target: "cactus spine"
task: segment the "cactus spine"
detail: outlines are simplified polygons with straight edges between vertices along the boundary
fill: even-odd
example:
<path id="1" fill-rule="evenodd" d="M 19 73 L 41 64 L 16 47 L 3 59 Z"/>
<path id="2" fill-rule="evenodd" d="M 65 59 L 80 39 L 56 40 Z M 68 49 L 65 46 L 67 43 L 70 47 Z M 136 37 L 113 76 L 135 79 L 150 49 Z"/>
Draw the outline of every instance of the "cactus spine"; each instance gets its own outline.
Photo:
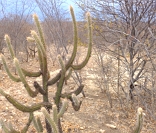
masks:
<path id="1" fill-rule="evenodd" d="M 72 70 L 79 70 L 83 68 L 87 63 L 91 55 L 92 43 L 92 30 L 90 14 L 88 13 L 87 12 L 88 34 L 88 50 L 87 55 L 83 62 L 81 64 L 75 65 L 73 63 L 75 59 L 77 51 L 78 36 L 77 35 L 77 26 L 73 8 L 70 5 L 70 11 L 72 19 L 73 25 L 73 32 L 74 36 L 73 38 L 74 44 L 72 53 L 70 58 L 66 64 L 65 64 L 61 58 L 61 56 L 57 56 L 60 64 L 61 70 L 54 78 L 51 78 L 49 73 L 47 62 L 46 45 L 43 31 L 41 26 L 37 15 L 35 13 L 33 16 L 34 21 L 37 28 L 37 32 L 36 32 L 32 30 L 31 32 L 31 36 L 27 38 L 27 41 L 31 42 L 35 42 L 37 46 L 38 56 L 39 60 L 40 70 L 36 72 L 32 72 L 22 68 L 19 61 L 18 60 L 15 56 L 14 51 L 11 44 L 11 40 L 9 36 L 5 34 L 5 40 L 8 47 L 16 69 L 18 74 L 17 76 L 13 75 L 9 69 L 3 55 L 0 55 L 0 57 L 2 60 L 5 69 L 9 77 L 14 81 L 23 83 L 24 86 L 26 90 L 30 97 L 36 97 L 40 93 L 43 97 L 43 102 L 34 104 L 27 106 L 22 104 L 15 99 L 10 95 L 6 93 L 1 89 L 0 90 L 0 94 L 4 96 L 14 107 L 23 112 L 26 112 L 30 114 L 29 119 L 26 125 L 21 131 L 18 131 L 14 130 L 18 133 L 20 132 L 22 133 L 26 133 L 31 123 L 32 122 L 33 122 L 35 127 L 36 127 L 37 132 L 45 132 L 43 131 L 43 127 L 39 118 L 35 118 L 33 114 L 36 111 L 41 109 L 45 117 L 46 127 L 47 133 L 51 133 L 54 132 L 58 133 L 62 133 L 62 130 L 60 121 L 60 117 L 62 117 L 67 108 L 67 100 L 71 101 L 73 107 L 77 112 L 79 109 L 81 104 L 82 103 L 77 100 L 77 95 L 78 95 L 83 91 L 84 85 L 82 84 L 76 89 L 72 92 L 66 93 L 62 93 L 63 87 L 65 83 L 70 77 L 72 73 Z M 48 88 L 50 86 L 54 84 L 57 84 L 57 89 L 55 94 L 54 101 L 55 105 L 52 106 L 50 102 L 49 103 Z M 34 86 L 35 90 L 33 91 L 26 79 L 26 77 L 40 77 L 38 76 L 42 76 L 42 82 L 41 86 L 37 81 L 34 81 Z M 13 128 L 12 126 L 8 127 L 3 124 L 5 126 L 3 126 L 5 131 L 10 133 Z M 50 111 L 52 107 L 53 113 L 53 118 L 50 117 Z M 65 99 L 62 105 L 62 99 Z"/>

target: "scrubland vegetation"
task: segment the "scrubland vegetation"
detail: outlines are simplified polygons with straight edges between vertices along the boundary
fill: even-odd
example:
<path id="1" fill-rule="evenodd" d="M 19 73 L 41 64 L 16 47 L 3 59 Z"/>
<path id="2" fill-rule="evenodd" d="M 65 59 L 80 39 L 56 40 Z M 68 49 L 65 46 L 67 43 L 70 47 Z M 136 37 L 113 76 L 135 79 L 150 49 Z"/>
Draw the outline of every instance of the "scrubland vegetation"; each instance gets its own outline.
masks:
<path id="1" fill-rule="evenodd" d="M 71 6 L 69 12 L 64 9 L 64 1 L 58 0 L 34 0 L 33 3 L 26 0 L 16 0 L 13 2 L 7 1 L 0 1 L 1 12 L 0 23 L 0 51 L 1 55 L 0 64 L 0 123 L 0 132 L 13 133 L 37 132 L 58 133 L 67 132 L 98 133 L 118 133 L 123 132 L 127 133 L 131 132 L 136 133 L 145 132 L 154 133 L 156 129 L 156 87 L 155 83 L 156 71 L 155 63 L 156 53 L 156 4 L 155 0 L 101 0 L 93 1 L 75 0 L 75 3 L 79 9 L 79 16 L 80 20 L 75 19 L 73 8 Z"/>

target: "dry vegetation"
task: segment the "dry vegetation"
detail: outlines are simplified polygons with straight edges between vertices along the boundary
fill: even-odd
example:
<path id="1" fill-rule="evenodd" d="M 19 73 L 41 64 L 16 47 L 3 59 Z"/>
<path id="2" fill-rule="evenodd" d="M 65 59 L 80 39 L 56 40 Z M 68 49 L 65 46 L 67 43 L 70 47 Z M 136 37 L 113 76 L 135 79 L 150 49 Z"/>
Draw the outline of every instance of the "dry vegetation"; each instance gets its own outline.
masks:
<path id="1" fill-rule="evenodd" d="M 65 133 L 105 133 L 130 133 L 135 126 L 136 118 L 136 111 L 139 106 L 136 102 L 131 105 L 134 107 L 128 107 L 128 106 L 121 108 L 119 101 L 115 92 L 110 87 L 110 92 L 113 106 L 111 109 L 106 93 L 102 92 L 97 81 L 97 74 L 100 68 L 96 64 L 96 55 L 94 50 L 92 56 L 88 64 L 85 69 L 80 72 L 84 82 L 85 86 L 84 91 L 86 96 L 83 100 L 82 106 L 78 112 L 74 112 L 70 104 L 68 110 L 65 114 L 61 120 L 63 127 Z M 1 70 L 1 76 L 0 87 L 4 89 L 8 93 L 15 97 L 19 101 L 26 105 L 41 101 L 41 96 L 33 99 L 30 99 L 25 91 L 24 86 L 20 83 L 15 83 L 9 79 L 4 70 Z M 0 114 L 1 118 L 6 122 L 12 122 L 15 127 L 19 129 L 23 128 L 24 123 L 26 123 L 28 116 L 24 113 L 21 112 L 16 109 L 2 96 L 0 96 Z M 146 114 L 143 128 L 141 133 L 154 133 L 156 129 L 155 126 L 156 122 L 147 115 L 145 110 L 144 113 Z M 28 68 L 31 70 L 37 70 L 38 68 L 36 67 L 38 63 L 36 59 L 32 59 L 28 62 L 21 63 L 24 68 Z M 51 66 L 49 71 L 54 71 L 60 68 L 57 63 L 57 61 L 53 67 L 52 63 L 49 59 L 48 65 Z M 55 93 L 56 86 L 53 86 L 49 89 L 51 101 L 53 101 L 54 91 Z M 65 85 L 65 90 L 69 89 L 70 87 L 70 91 L 75 86 L 75 82 L 70 82 L 66 87 Z M 79 50 L 80 56 L 84 56 L 86 51 L 84 47 L 80 47 Z M 39 116 L 43 117 L 41 111 L 35 113 L 35 115 L 39 115 Z M 29 132 L 36 132 L 31 125 Z M 8 60 L 7 61 L 11 68 L 12 61 Z M 32 84 L 34 79 L 30 79 L 28 83 Z M 42 119 L 43 124 L 45 119 Z M 83 59 L 79 59 L 80 62 Z"/>
<path id="2" fill-rule="evenodd" d="M 85 68 L 76 72 L 71 77 L 75 80 L 70 80 L 67 85 L 65 85 L 64 91 L 73 91 L 73 89 L 80 80 L 82 80 L 85 86 L 84 90 L 86 97 L 78 97 L 83 101 L 80 110 L 76 113 L 70 104 L 67 111 L 61 119 L 62 126 L 65 133 L 131 133 L 136 124 L 136 114 L 138 107 L 142 107 L 145 114 L 145 118 L 141 133 L 155 133 L 156 131 L 156 73 L 156 65 L 155 61 L 156 55 L 156 24 L 155 26 L 156 18 L 156 4 L 155 0 L 106 0 L 90 1 L 78 0 L 77 5 L 83 10 L 82 14 L 89 10 L 91 12 L 93 20 L 93 35 L 94 45 L 92 55 L 89 62 Z M 38 57 L 35 44 L 31 44 L 26 41 L 26 37 L 30 35 L 30 30 L 35 29 L 30 16 L 37 6 L 43 14 L 41 24 L 43 28 L 47 45 L 48 67 L 52 75 L 56 75 L 56 71 L 60 68 L 57 61 L 57 55 L 61 55 L 65 60 L 70 57 L 72 46 L 73 41 L 72 22 L 65 14 L 70 14 L 62 9 L 62 0 L 34 0 L 35 4 L 26 0 L 15 0 L 12 4 L 7 1 L 0 0 L 0 8 L 2 9 L 2 13 L 0 17 L 0 53 L 3 53 L 7 60 L 8 65 L 13 74 L 15 71 L 11 58 L 4 42 L 4 34 L 8 34 L 11 38 L 13 46 L 16 56 L 19 60 L 23 68 L 35 71 L 39 69 Z M 16 83 L 10 80 L 4 70 L 0 60 L 0 88 L 16 98 L 17 100 L 26 105 L 42 101 L 42 97 L 40 94 L 37 98 L 30 99 L 22 83 Z M 18 129 L 22 129 L 28 118 L 27 114 L 21 112 L 14 108 L 4 97 L 0 95 L 0 118 L 6 122 L 12 122 L 13 126 Z M 78 43 L 79 47 L 75 63 L 81 62 L 86 53 L 87 31 L 84 21 L 78 21 L 77 23 L 79 31 Z M 56 88 L 55 84 L 49 88 L 50 99 L 53 104 Z M 34 80 L 40 82 L 40 78 L 30 78 L 28 81 L 32 88 Z M 44 124 L 43 115 L 39 110 L 34 114 L 41 117 Z M 10 8 L 15 9 L 10 14 L 8 9 L 7 11 L 8 3 Z M 30 133 L 36 132 L 32 125 L 29 130 Z M 79 79 L 75 76 L 79 74 Z M 0 133 L 1 133 L 1 125 L 0 127 Z"/>

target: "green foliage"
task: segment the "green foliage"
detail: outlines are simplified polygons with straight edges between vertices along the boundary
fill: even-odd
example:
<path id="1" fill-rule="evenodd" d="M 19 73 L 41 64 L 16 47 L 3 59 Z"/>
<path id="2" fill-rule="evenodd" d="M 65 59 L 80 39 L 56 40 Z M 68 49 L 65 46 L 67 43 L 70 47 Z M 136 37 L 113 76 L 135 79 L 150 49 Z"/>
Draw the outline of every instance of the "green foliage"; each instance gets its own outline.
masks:
<path id="1" fill-rule="evenodd" d="M 37 111 L 41 109 L 45 117 L 46 121 L 46 129 L 48 133 L 54 132 L 58 133 L 62 132 L 62 129 L 60 123 L 60 118 L 64 113 L 67 109 L 67 100 L 71 101 L 74 109 L 77 111 L 79 110 L 81 104 L 82 103 L 78 101 L 77 96 L 78 95 L 82 92 L 84 85 L 82 84 L 75 90 L 73 92 L 67 93 L 62 93 L 63 87 L 65 83 L 70 77 L 72 70 L 79 70 L 86 66 L 91 55 L 92 43 L 92 30 L 90 14 L 88 13 L 87 12 L 88 26 L 88 40 L 89 38 L 87 56 L 81 64 L 75 65 L 73 63 L 75 59 L 77 51 L 78 41 L 77 30 L 77 26 L 75 17 L 74 12 L 72 7 L 70 7 L 70 12 L 72 17 L 74 37 L 73 39 L 74 45 L 72 53 L 70 58 L 66 64 L 65 64 L 61 58 L 61 56 L 57 56 L 60 64 L 61 70 L 55 77 L 51 78 L 49 72 L 47 63 L 46 44 L 43 31 L 41 26 L 37 14 L 33 15 L 33 17 L 37 30 L 37 32 L 32 30 L 31 33 L 31 37 L 26 38 L 28 42 L 36 42 L 39 61 L 40 69 L 39 71 L 35 72 L 28 71 L 22 68 L 19 61 L 18 60 L 15 56 L 14 51 L 11 44 L 11 40 L 9 36 L 5 34 L 5 37 L 6 43 L 10 52 L 15 67 L 17 71 L 18 75 L 13 75 L 9 69 L 4 56 L 1 54 L 0 56 L 2 60 L 5 69 L 10 79 L 11 79 L 15 82 L 21 82 L 24 86 L 29 96 L 33 98 L 38 96 L 40 93 L 43 97 L 43 102 L 39 103 L 36 103 L 29 106 L 27 106 L 19 102 L 13 97 L 10 95 L 6 93 L 1 89 L 0 90 L 0 94 L 6 98 L 15 108 L 23 112 L 25 112 L 29 113 L 29 119 L 26 125 L 21 131 L 17 131 L 13 128 L 11 124 L 7 125 L 3 122 L 1 122 L 2 127 L 5 133 L 26 133 L 32 121 L 38 133 L 39 132 L 43 132 L 43 127 L 41 123 L 40 118 L 35 118 L 33 114 L 36 110 Z M 51 103 L 49 102 L 48 87 L 52 85 L 57 83 L 57 89 L 55 94 L 54 101 L 55 105 L 52 107 Z M 32 89 L 28 83 L 26 77 L 40 77 L 38 76 L 42 76 L 42 82 L 41 86 L 37 81 L 34 81 L 34 86 L 35 90 L 32 90 Z M 50 114 L 51 107 L 53 111 L 53 118 L 51 118 L 49 112 Z M 61 99 L 65 99 L 66 100 L 62 103 Z"/>

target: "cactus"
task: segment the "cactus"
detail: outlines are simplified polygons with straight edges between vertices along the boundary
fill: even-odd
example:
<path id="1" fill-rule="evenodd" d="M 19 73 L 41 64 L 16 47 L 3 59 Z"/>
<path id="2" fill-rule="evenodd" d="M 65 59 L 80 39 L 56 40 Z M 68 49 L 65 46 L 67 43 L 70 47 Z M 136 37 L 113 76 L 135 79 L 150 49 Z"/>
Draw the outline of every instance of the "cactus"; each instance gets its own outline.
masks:
<path id="1" fill-rule="evenodd" d="M 8 74 L 9 78 L 16 82 L 22 82 L 26 90 L 30 97 L 34 98 L 35 96 L 36 98 L 39 93 L 43 96 L 43 102 L 34 104 L 27 106 L 22 104 L 10 95 L 6 93 L 1 89 L 0 90 L 0 94 L 4 96 L 15 108 L 23 112 L 26 112 L 30 114 L 28 122 L 24 128 L 20 131 L 17 131 L 13 129 L 12 125 L 8 126 L 1 122 L 5 131 L 5 132 L 9 132 L 9 133 L 13 131 L 19 133 L 17 132 L 26 133 L 32 121 L 38 133 L 39 132 L 43 132 L 43 127 L 39 118 L 35 118 L 33 114 L 36 110 L 37 111 L 41 109 L 45 117 L 45 120 L 47 133 L 51 133 L 54 132 L 58 133 L 62 133 L 61 123 L 60 122 L 60 118 L 64 113 L 66 110 L 67 102 L 63 102 L 62 106 L 61 107 L 62 99 L 66 99 L 72 102 L 73 107 L 77 112 L 81 106 L 81 102 L 78 101 L 77 96 L 78 95 L 83 91 L 84 85 L 82 84 L 75 90 L 72 92 L 66 93 L 62 93 L 63 87 L 64 85 L 70 77 L 72 73 L 72 71 L 77 70 L 79 70 L 86 66 L 88 62 L 91 55 L 92 47 L 92 30 L 90 14 L 88 13 L 87 12 L 88 34 L 88 38 L 89 40 L 88 45 L 88 49 L 86 57 L 82 63 L 77 65 L 74 65 L 73 63 L 75 59 L 77 51 L 78 36 L 77 35 L 77 25 L 73 9 L 70 5 L 70 11 L 72 19 L 73 25 L 73 29 L 74 35 L 73 39 L 74 44 L 72 53 L 70 58 L 66 64 L 62 60 L 61 56 L 57 56 L 60 64 L 61 69 L 60 71 L 55 77 L 51 78 L 49 72 L 47 63 L 46 44 L 44 37 L 44 33 L 41 26 L 37 14 L 33 15 L 33 17 L 37 30 L 37 32 L 33 30 L 31 32 L 31 36 L 27 38 L 27 41 L 32 42 L 32 41 L 36 43 L 39 61 L 40 69 L 39 71 L 35 72 L 28 71 L 22 68 L 19 62 L 14 53 L 14 51 L 11 44 L 11 40 L 9 36 L 5 34 L 5 40 L 11 55 L 15 67 L 17 71 L 17 75 L 12 74 L 7 65 L 5 58 L 2 54 L 0 56 L 7 74 Z M 55 94 L 54 101 L 55 105 L 52 106 L 50 102 L 49 101 L 49 97 L 48 92 L 49 86 L 54 85 L 52 84 L 57 84 L 57 89 Z M 42 85 L 41 85 L 36 81 L 34 81 L 34 86 L 35 90 L 32 90 L 26 79 L 26 77 L 40 77 L 38 76 L 42 76 Z M 50 112 L 51 108 L 53 111 L 53 119 L 50 118 Z"/>
<path id="2" fill-rule="evenodd" d="M 144 115 L 145 115 L 143 112 L 142 108 L 140 107 L 139 106 L 137 113 L 137 119 L 136 126 L 133 132 L 134 133 L 140 133 L 142 129 L 144 119 Z"/>

